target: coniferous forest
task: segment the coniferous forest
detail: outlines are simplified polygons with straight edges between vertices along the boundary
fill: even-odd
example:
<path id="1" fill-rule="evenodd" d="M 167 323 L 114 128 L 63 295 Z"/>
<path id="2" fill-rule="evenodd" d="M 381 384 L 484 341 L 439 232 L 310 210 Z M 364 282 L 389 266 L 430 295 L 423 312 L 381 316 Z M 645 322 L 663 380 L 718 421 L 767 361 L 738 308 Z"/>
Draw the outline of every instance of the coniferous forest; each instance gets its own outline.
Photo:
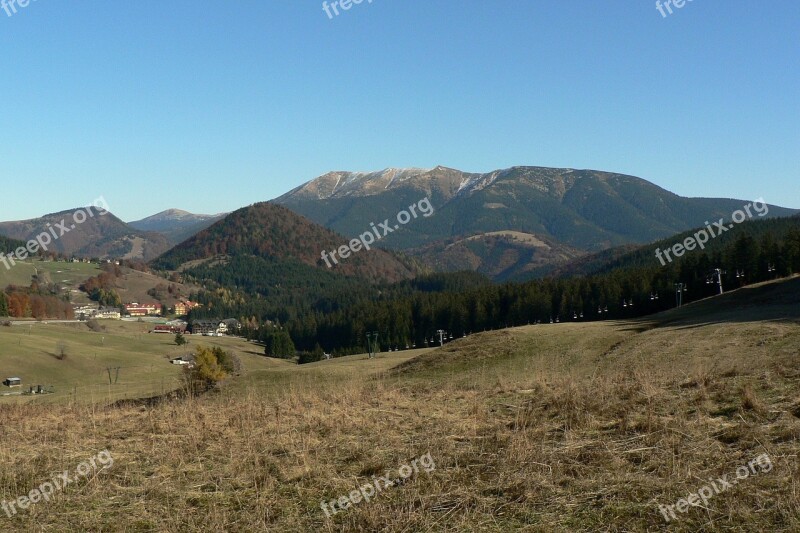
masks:
<path id="1" fill-rule="evenodd" d="M 455 338 L 477 332 L 525 324 L 634 318 L 668 309 L 676 306 L 676 284 L 683 283 L 682 297 L 684 304 L 719 293 L 719 285 L 712 273 L 718 268 L 724 290 L 800 272 L 800 221 L 797 217 L 747 222 L 711 241 L 704 250 L 696 250 L 663 267 L 654 256 L 655 248 L 671 246 L 692 232 L 643 247 L 599 265 L 582 277 L 552 278 L 496 285 L 475 272 L 421 275 L 414 279 L 393 284 L 372 284 L 297 262 L 239 255 L 214 266 L 203 266 L 186 271 L 188 280 L 208 287 L 195 296 L 204 306 L 192 312 L 192 318 L 238 317 L 248 338 L 266 341 L 277 330 L 288 332 L 295 347 L 302 352 L 332 351 L 335 356 L 365 351 L 367 332 L 378 332 L 381 350 L 426 346 L 444 330 Z"/>

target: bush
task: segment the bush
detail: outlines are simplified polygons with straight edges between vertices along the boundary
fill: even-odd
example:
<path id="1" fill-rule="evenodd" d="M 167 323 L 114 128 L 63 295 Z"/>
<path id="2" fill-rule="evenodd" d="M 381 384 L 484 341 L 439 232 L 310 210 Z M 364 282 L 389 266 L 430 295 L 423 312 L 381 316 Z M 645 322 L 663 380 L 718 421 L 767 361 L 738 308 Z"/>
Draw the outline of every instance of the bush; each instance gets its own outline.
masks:
<path id="1" fill-rule="evenodd" d="M 187 391 L 192 394 L 208 391 L 216 386 L 230 375 L 239 373 L 241 367 L 239 359 L 234 355 L 226 352 L 218 347 L 211 348 L 198 346 L 195 350 L 194 365 L 186 369 L 185 378 Z"/>
<path id="2" fill-rule="evenodd" d="M 220 365 L 228 374 L 237 375 L 241 372 L 241 361 L 236 355 L 225 351 L 219 347 L 214 347 L 212 351 Z"/>
<path id="3" fill-rule="evenodd" d="M 309 352 L 305 351 L 304 352 L 300 352 L 299 357 L 298 364 L 305 364 L 320 361 L 324 358 L 324 350 L 317 344 L 313 351 Z"/>

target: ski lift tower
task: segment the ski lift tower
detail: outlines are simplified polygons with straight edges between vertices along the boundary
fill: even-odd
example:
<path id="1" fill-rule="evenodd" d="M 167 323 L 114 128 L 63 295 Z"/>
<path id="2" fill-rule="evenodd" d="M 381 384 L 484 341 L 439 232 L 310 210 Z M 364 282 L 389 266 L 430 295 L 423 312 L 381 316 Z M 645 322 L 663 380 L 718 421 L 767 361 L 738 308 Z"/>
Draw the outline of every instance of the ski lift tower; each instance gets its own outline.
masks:
<path id="1" fill-rule="evenodd" d="M 687 291 L 687 284 L 683 283 L 675 283 L 676 297 L 676 303 L 677 307 L 681 307 L 683 300 L 683 293 Z"/>
<path id="2" fill-rule="evenodd" d="M 378 350 L 378 331 L 368 332 L 366 334 L 368 345 L 368 350 L 370 359 L 375 357 Z"/>

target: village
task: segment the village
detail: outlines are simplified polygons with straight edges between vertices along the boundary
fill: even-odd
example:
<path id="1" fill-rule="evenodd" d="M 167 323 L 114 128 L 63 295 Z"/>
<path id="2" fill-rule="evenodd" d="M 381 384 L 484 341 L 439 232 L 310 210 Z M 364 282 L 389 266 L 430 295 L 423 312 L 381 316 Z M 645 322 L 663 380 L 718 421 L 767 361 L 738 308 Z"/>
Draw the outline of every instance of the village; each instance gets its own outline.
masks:
<path id="1" fill-rule="evenodd" d="M 188 300 L 181 300 L 169 309 L 159 303 L 141 303 L 135 302 L 123 304 L 120 308 L 104 306 L 93 304 L 77 305 L 73 307 L 77 321 L 86 321 L 94 319 L 111 320 L 136 320 L 153 324 L 153 328 L 149 333 L 172 334 L 182 334 L 212 336 L 222 336 L 228 334 L 233 334 L 241 328 L 241 323 L 237 320 L 232 318 L 224 319 L 198 319 L 189 321 L 185 320 L 189 311 L 202 305 Z M 167 318 L 174 315 L 174 319 Z"/>
<path id="2" fill-rule="evenodd" d="M 49 321 L 55 323 L 106 321 L 137 322 L 147 324 L 148 328 L 147 333 L 180 336 L 198 335 L 205 337 L 221 337 L 237 334 L 243 325 L 235 318 L 219 319 L 200 319 L 188 320 L 188 312 L 203 305 L 184 298 L 169 308 L 157 302 L 138 303 L 132 302 L 123 304 L 119 307 L 100 306 L 96 303 L 73 305 L 75 319 L 71 321 Z M 53 387 L 39 384 L 24 383 L 25 376 L 14 375 L 12 376 L 0 376 L 2 388 L 0 396 L 48 394 L 54 392 Z M 188 354 L 169 358 L 169 364 L 193 366 L 193 355 Z M 8 321 L 8 326 L 15 325 L 34 324 L 29 320 L 23 321 Z M 57 352 L 56 359 L 60 356 Z"/>

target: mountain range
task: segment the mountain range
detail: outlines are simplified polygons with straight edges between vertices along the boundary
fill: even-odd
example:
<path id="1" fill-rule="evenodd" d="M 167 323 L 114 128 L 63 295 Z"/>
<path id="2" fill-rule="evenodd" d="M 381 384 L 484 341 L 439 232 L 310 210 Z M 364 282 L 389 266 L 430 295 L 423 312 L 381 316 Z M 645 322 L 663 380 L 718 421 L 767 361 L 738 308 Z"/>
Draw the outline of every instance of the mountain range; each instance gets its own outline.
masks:
<path id="1" fill-rule="evenodd" d="M 687 198 L 679 196 L 638 177 L 603 171 L 537 167 L 515 167 L 484 173 L 471 173 L 440 166 L 432 169 L 388 169 L 376 172 L 331 172 L 303 184 L 275 200 L 314 221 L 347 236 L 354 236 L 368 228 L 370 223 L 394 218 L 398 212 L 425 196 L 436 210 L 435 216 L 414 220 L 382 239 L 382 246 L 405 251 L 432 269 L 447 271 L 469 269 L 484 273 L 497 280 L 526 278 L 586 254 L 622 245 L 648 243 L 692 228 L 704 226 L 707 220 L 730 219 L 732 213 L 746 204 L 744 200 L 717 198 Z M 796 210 L 770 206 L 769 216 L 791 216 Z"/>
<path id="2" fill-rule="evenodd" d="M 27 241 L 63 222 L 66 231 L 49 245 L 49 251 L 82 257 L 136 259 L 149 261 L 159 256 L 177 244 L 196 234 L 226 216 L 226 214 L 210 215 L 199 215 L 176 209 L 171 209 L 138 221 L 126 223 L 111 213 L 89 217 L 83 222 L 72 227 L 74 214 L 79 211 L 87 212 L 90 208 L 76 208 L 28 220 L 0 222 L 0 250 L 11 250 L 5 240 Z"/>
<path id="3" fill-rule="evenodd" d="M 135 258 L 149 261 L 160 256 L 159 265 L 177 269 L 181 260 L 196 261 L 238 252 L 266 259 L 287 258 L 310 267 L 321 268 L 320 251 L 332 250 L 388 219 L 391 226 L 399 213 L 427 198 L 434 211 L 432 216 L 415 216 L 382 237 L 376 245 L 403 255 L 381 252 L 356 254 L 335 270 L 341 274 L 387 280 L 405 279 L 414 271 L 477 271 L 497 281 L 518 280 L 539 276 L 600 251 L 652 242 L 721 219 L 730 219 L 732 213 L 747 204 L 747 200 L 681 197 L 638 177 L 604 171 L 522 166 L 476 174 L 440 166 L 430 169 L 411 168 L 364 172 L 331 172 L 314 179 L 267 203 L 255 204 L 230 214 L 198 215 L 174 208 L 127 224 L 112 214 L 89 219 L 56 241 L 51 249 L 69 255 L 108 258 Z M 0 222 L 0 236 L 26 241 L 77 210 L 69 210 L 26 221 Z M 796 216 L 799 211 L 769 205 L 769 217 Z"/>

